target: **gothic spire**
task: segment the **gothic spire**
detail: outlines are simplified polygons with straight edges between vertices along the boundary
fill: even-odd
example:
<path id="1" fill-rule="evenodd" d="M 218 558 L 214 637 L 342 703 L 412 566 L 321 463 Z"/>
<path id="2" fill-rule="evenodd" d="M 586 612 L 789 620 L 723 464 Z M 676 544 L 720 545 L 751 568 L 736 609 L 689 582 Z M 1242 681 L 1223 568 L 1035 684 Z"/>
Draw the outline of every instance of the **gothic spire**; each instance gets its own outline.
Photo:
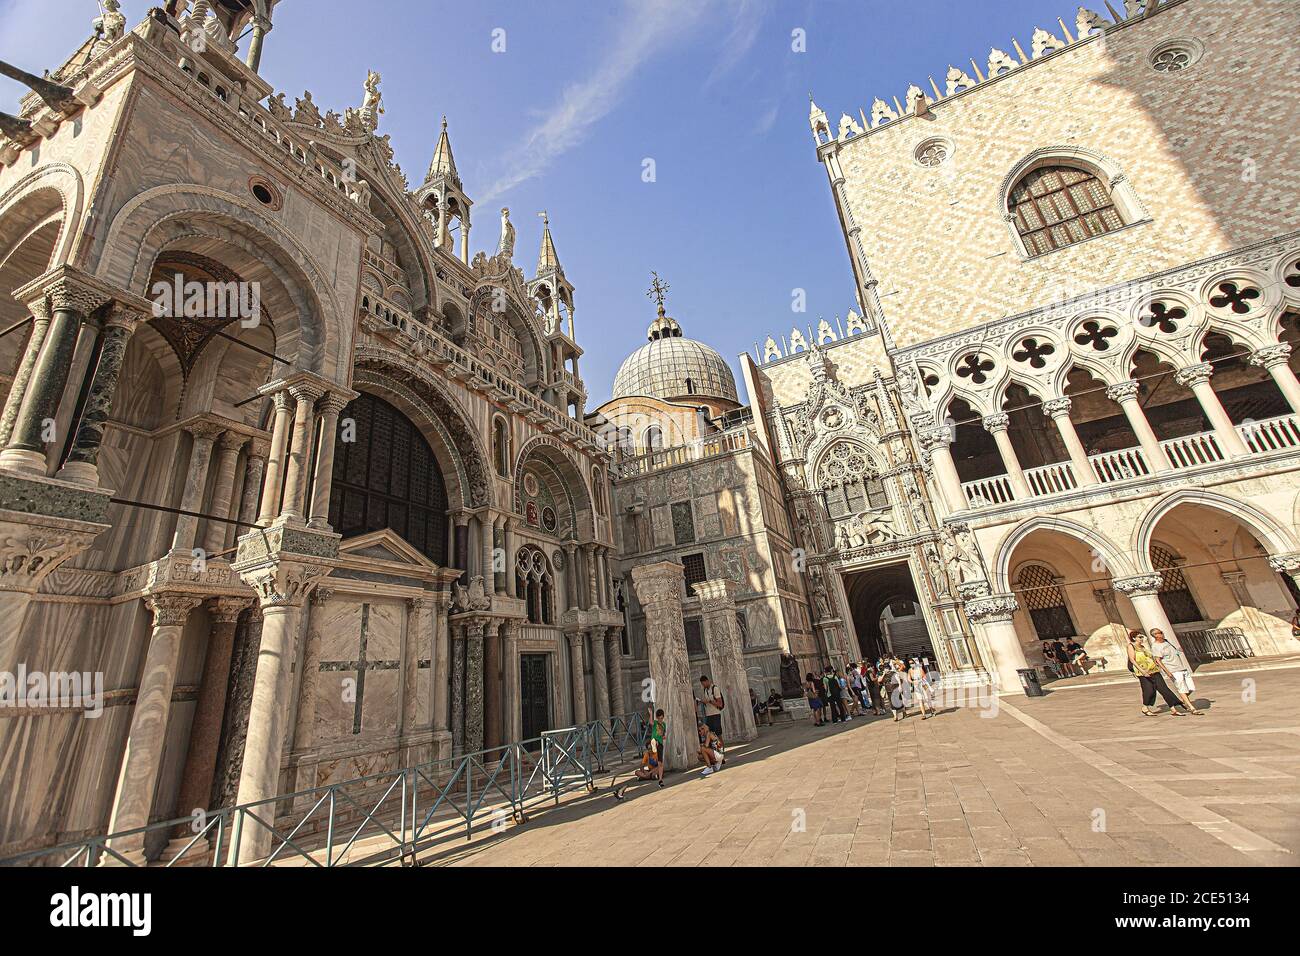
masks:
<path id="1" fill-rule="evenodd" d="M 445 178 L 459 187 L 460 181 L 454 160 L 447 130 L 447 120 L 445 114 L 442 118 L 441 132 L 426 178 L 426 182 L 439 178 Z"/>
<path id="2" fill-rule="evenodd" d="M 558 272 L 563 272 L 549 227 L 549 221 L 546 211 L 544 210 L 538 214 L 543 219 L 543 232 L 537 267 L 535 274 L 539 276 L 551 271 Z"/>

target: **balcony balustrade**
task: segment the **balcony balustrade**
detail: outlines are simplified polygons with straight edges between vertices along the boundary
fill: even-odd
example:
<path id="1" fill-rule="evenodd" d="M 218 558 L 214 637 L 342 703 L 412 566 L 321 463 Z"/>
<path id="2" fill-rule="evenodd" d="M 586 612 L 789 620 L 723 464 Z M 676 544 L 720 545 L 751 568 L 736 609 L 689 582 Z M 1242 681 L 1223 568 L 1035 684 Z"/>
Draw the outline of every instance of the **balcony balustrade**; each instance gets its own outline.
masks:
<path id="1" fill-rule="evenodd" d="M 1234 427 L 1252 454 L 1270 455 L 1300 448 L 1300 416 L 1292 414 L 1258 421 L 1247 422 Z M 1214 432 L 1204 432 L 1159 442 L 1160 447 L 1167 460 L 1167 470 L 1180 471 L 1223 463 L 1230 459 Z M 1155 473 L 1139 446 L 1088 456 L 1097 483 L 1108 484 L 1144 479 Z M 1076 490 L 1079 486 L 1071 462 L 1060 462 L 1024 470 L 1025 477 L 1034 498 L 1046 498 Z M 977 509 L 1012 503 L 1016 500 L 1009 476 L 1004 474 L 963 482 L 962 487 L 969 508 Z"/>

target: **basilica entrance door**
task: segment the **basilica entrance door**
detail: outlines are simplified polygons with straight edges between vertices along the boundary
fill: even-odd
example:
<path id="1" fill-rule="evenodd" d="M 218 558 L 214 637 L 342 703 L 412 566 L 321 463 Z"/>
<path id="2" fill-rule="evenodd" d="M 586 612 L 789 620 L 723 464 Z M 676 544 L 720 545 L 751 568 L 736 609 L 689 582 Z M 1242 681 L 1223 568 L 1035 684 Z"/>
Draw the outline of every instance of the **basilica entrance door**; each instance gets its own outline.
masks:
<path id="1" fill-rule="evenodd" d="M 520 682 L 522 718 L 522 736 L 525 741 L 529 741 L 528 750 L 536 750 L 539 745 L 537 739 L 543 731 L 550 729 L 549 708 L 550 692 L 546 654 L 521 654 L 520 659 Z"/>

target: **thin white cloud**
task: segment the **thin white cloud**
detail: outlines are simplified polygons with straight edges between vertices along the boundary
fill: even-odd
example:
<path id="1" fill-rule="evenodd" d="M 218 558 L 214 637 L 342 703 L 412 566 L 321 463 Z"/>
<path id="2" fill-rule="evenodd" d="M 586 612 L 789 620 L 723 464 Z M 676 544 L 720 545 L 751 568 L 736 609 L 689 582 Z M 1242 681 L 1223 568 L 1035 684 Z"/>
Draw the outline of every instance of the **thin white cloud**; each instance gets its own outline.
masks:
<path id="1" fill-rule="evenodd" d="M 732 29 L 723 42 L 720 57 L 704 83 L 706 89 L 737 66 L 753 47 L 758 38 L 768 10 L 768 0 L 728 0 L 733 24 Z"/>
<path id="2" fill-rule="evenodd" d="M 646 63 L 699 23 L 709 11 L 709 5 L 693 0 L 626 0 L 621 24 L 606 51 L 590 75 L 566 87 L 555 104 L 544 110 L 519 147 L 506 152 L 512 164 L 492 184 L 481 201 L 489 203 L 515 187 L 542 174 L 559 157 L 581 143 L 601 120 L 608 116 L 623 97 L 629 83 Z M 738 0 L 730 5 L 742 15 L 752 0 Z M 743 30 L 739 35 L 740 44 L 753 46 L 753 37 Z"/>

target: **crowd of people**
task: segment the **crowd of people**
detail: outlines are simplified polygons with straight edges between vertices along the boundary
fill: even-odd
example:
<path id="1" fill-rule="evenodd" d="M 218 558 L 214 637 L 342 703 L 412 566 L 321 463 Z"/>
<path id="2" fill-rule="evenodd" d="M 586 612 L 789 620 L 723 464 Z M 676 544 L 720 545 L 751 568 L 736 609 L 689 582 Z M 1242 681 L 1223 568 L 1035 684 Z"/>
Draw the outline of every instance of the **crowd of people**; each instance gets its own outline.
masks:
<path id="1" fill-rule="evenodd" d="M 921 659 L 881 656 L 875 661 L 852 662 L 840 669 L 828 664 L 820 675 L 807 672 L 804 687 L 813 725 L 819 727 L 872 715 L 881 717 L 890 712 L 895 723 L 905 718 L 915 704 L 924 721 L 937 713 L 930 671 Z M 1143 715 L 1159 716 L 1154 707 L 1158 695 L 1165 701 L 1171 716 L 1204 715 L 1191 698 L 1196 689 L 1190 664 L 1177 646 L 1157 628 L 1151 629 L 1150 640 L 1140 630 L 1129 631 L 1127 641 L 1128 670 L 1140 681 Z M 726 760 L 721 716 L 728 702 L 708 675 L 702 675 L 695 700 L 698 747 L 696 755 L 702 777 L 720 772 Z M 663 709 L 652 709 L 642 763 L 633 773 L 637 780 L 656 780 L 659 787 L 664 787 L 664 743 L 668 734 Z M 1086 674 L 1093 662 L 1073 637 L 1067 642 L 1043 641 L 1046 665 L 1061 677 Z M 771 726 L 774 714 L 785 711 L 783 699 L 775 689 L 763 699 L 750 687 L 748 703 L 757 721 Z M 623 800 L 630 781 L 613 790 L 616 799 Z"/>
<path id="2" fill-rule="evenodd" d="M 805 680 L 805 695 L 810 705 L 814 727 L 843 722 L 871 713 L 879 717 L 891 712 L 895 721 L 904 720 L 913 704 L 917 704 L 923 720 L 935 716 L 935 696 L 931 681 L 931 672 L 919 658 L 882 657 L 874 661 L 851 662 L 841 670 L 828 665 L 820 676 L 809 672 Z"/>

